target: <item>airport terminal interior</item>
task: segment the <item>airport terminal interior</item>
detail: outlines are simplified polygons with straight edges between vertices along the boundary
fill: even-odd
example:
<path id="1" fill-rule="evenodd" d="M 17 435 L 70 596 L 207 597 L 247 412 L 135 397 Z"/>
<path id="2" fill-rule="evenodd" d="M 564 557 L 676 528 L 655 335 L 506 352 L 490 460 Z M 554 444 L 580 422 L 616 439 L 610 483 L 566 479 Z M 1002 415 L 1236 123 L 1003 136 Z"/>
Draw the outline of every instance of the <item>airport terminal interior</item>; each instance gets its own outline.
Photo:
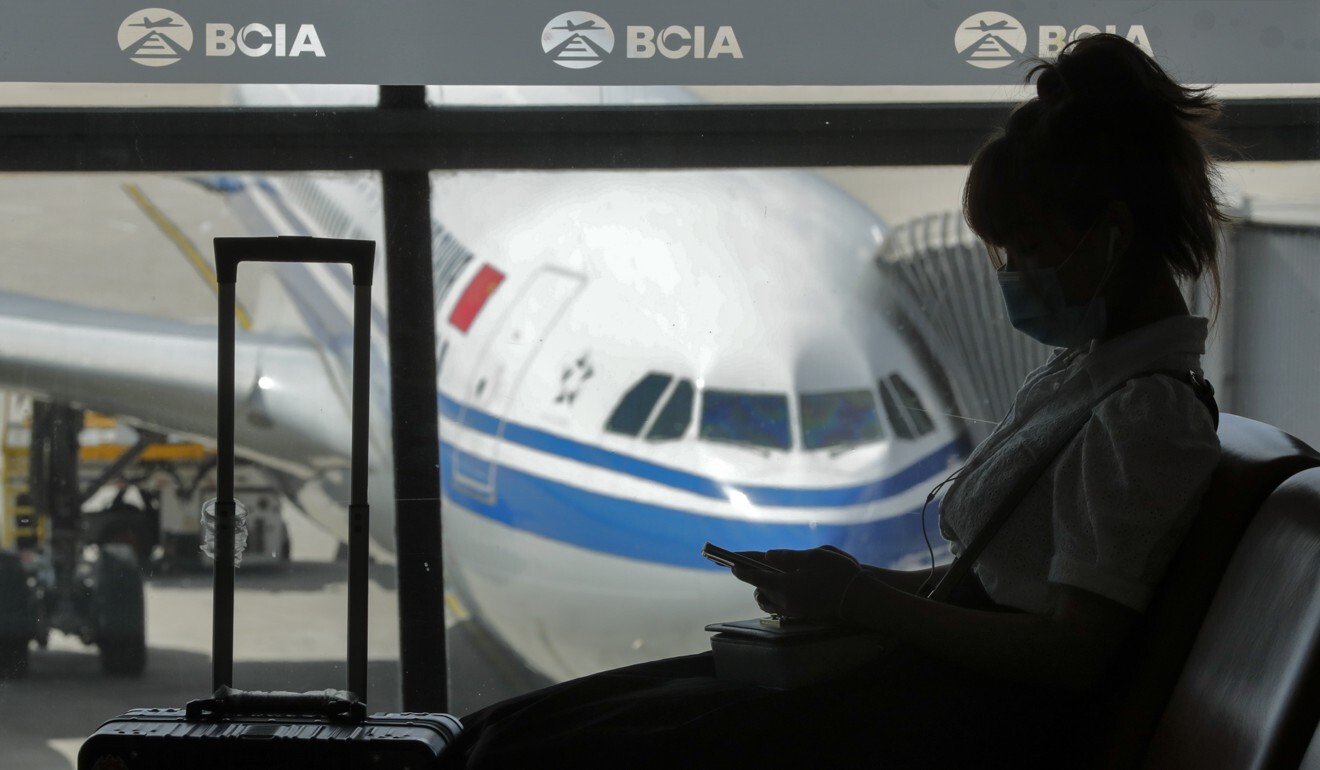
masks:
<path id="1" fill-rule="evenodd" d="M 540 686 L 627 664 L 710 649 L 706 624 L 761 615 L 749 588 L 700 557 L 705 540 L 737 549 L 853 545 L 874 565 L 917 570 L 951 558 L 923 501 L 1004 415 L 1022 378 L 1051 354 L 1009 324 L 986 250 L 962 219 L 962 193 L 970 158 L 1028 93 L 1022 86 L 463 85 L 168 83 L 0 82 L 0 591 L 0 767 L 69 770 L 84 739 L 106 720 L 135 706 L 178 707 L 211 691 L 212 576 L 201 506 L 216 494 L 217 237 L 305 236 L 373 241 L 376 267 L 369 300 L 369 536 L 366 698 L 370 711 L 467 711 Z M 354 279 L 342 265 L 250 263 L 237 271 L 234 494 L 246 510 L 246 548 L 235 571 L 234 686 L 297 691 L 345 687 Z M 1320 69 L 1285 83 L 1208 85 L 1224 101 L 1221 191 L 1231 217 L 1222 234 L 1224 292 L 1217 304 L 1202 284 L 1184 287 L 1191 311 L 1214 319 L 1205 362 L 1221 411 L 1276 426 L 1313 447 L 1320 439 Z"/>

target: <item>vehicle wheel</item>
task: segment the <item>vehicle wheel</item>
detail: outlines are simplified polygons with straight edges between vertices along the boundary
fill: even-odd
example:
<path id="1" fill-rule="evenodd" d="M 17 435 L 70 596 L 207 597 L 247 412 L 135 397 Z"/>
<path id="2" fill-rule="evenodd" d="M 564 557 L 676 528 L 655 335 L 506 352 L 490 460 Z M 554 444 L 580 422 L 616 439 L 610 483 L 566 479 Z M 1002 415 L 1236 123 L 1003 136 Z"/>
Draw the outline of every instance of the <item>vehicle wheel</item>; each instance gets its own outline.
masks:
<path id="1" fill-rule="evenodd" d="M 147 657 L 145 637 L 145 602 L 142 575 L 135 555 L 129 546 L 121 544 L 107 544 L 102 547 L 97 567 L 95 602 L 96 641 L 100 651 L 102 668 L 105 673 L 115 675 L 140 675 L 145 668 Z"/>

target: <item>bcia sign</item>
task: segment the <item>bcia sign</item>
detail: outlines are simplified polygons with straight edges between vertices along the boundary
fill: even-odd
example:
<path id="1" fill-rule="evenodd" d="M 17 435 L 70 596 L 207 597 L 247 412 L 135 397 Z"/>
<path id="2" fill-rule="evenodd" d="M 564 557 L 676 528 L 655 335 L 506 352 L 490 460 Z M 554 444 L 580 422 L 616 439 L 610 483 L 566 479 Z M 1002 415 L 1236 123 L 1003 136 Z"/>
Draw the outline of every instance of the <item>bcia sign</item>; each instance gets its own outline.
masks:
<path id="1" fill-rule="evenodd" d="M 290 40 L 288 25 L 277 23 L 272 27 L 259 23 L 247 23 L 236 33 L 234 25 L 226 23 L 206 23 L 204 36 L 205 54 L 209 56 L 231 56 L 237 50 L 248 56 L 259 57 L 272 53 L 277 57 L 296 57 L 302 54 L 310 54 L 320 58 L 326 56 L 315 27 L 311 24 L 300 24 Z"/>
<path id="2" fill-rule="evenodd" d="M 961 22 L 955 34 L 955 47 L 969 64 L 984 69 L 995 69 L 1008 66 L 1027 53 L 1029 46 L 1027 27 L 1017 19 L 1005 13 L 991 11 L 976 14 Z M 1043 59 L 1054 59 L 1069 42 L 1103 32 L 1120 35 L 1120 25 L 1108 24 L 1103 27 L 1087 24 L 1081 25 L 1071 30 L 1061 25 L 1042 24 L 1037 27 L 1037 56 Z M 1124 37 L 1151 56 L 1155 55 L 1143 24 L 1128 25 Z"/>
<path id="3" fill-rule="evenodd" d="M 1042 58 L 1055 58 L 1068 42 L 1103 32 L 1110 34 L 1120 35 L 1118 25 L 1109 24 L 1102 29 L 1093 25 L 1081 25 L 1070 32 L 1065 26 L 1051 25 L 1041 25 L 1038 29 L 1038 55 Z M 1149 42 L 1149 38 L 1143 25 L 1138 24 L 1129 26 L 1124 37 L 1149 55 L 1154 57 L 1154 52 Z"/>
<path id="4" fill-rule="evenodd" d="M 690 56 L 697 59 L 709 58 L 713 59 L 725 54 L 739 60 L 744 57 L 733 28 L 729 26 L 720 26 L 714 30 L 709 46 L 707 46 L 707 27 L 698 25 L 690 29 L 676 25 L 665 26 L 658 33 L 651 26 L 631 25 L 626 28 L 627 58 L 651 58 L 658 52 L 668 59 L 678 59 Z"/>
<path id="5" fill-rule="evenodd" d="M 658 53 L 667 59 L 714 59 L 726 56 L 733 59 L 743 59 L 743 53 L 733 28 L 729 26 L 718 27 L 670 25 L 658 29 L 644 25 L 626 25 L 625 30 L 626 59 L 651 59 Z M 582 11 L 563 13 L 552 19 L 542 31 L 541 42 L 543 51 L 561 66 L 572 69 L 585 69 L 598 65 L 612 53 L 615 47 L 615 34 L 611 25 L 599 15 Z"/>
<path id="6" fill-rule="evenodd" d="M 312 24 L 248 23 L 237 29 L 232 24 L 211 22 L 203 25 L 202 46 L 204 55 L 210 57 L 227 57 L 239 52 L 250 57 L 295 57 L 306 55 L 324 58 L 326 54 L 316 29 Z M 121 24 L 118 31 L 119 46 L 135 63 L 152 67 L 167 66 L 178 61 L 193 48 L 194 36 L 192 25 L 178 13 L 162 8 L 147 8 L 130 15 Z"/>

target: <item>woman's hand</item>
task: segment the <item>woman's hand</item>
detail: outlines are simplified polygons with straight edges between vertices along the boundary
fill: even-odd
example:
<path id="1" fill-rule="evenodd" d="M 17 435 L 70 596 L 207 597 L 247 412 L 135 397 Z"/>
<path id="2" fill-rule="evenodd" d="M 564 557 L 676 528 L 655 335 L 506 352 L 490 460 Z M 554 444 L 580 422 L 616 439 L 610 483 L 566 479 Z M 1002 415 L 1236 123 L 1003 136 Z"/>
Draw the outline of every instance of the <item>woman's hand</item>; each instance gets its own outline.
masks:
<path id="1" fill-rule="evenodd" d="M 757 587 L 754 598 L 763 611 L 798 618 L 836 620 L 840 600 L 849 583 L 863 570 L 855 558 L 831 546 L 823 546 L 809 550 L 771 550 L 763 554 L 752 552 L 747 553 L 782 569 L 785 573 L 774 573 L 763 570 L 735 567 L 733 573 L 735 577 Z"/>

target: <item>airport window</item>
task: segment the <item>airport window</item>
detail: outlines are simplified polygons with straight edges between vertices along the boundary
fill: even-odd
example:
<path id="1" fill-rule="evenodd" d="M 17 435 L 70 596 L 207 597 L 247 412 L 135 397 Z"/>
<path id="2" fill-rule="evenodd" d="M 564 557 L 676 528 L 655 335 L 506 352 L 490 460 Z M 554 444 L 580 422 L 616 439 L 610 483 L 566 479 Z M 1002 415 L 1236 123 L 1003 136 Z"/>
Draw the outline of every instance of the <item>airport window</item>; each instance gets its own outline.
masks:
<path id="1" fill-rule="evenodd" d="M 969 157 L 1028 89 L 1011 85 L 425 86 L 425 105 L 386 105 L 376 85 L 246 85 L 0 82 L 0 355 L 0 552 L 31 551 L 30 578 L 67 588 L 49 567 L 55 510 L 31 494 L 32 414 L 48 408 L 17 389 L 58 391 L 113 415 L 125 433 L 80 433 L 84 487 L 137 437 L 126 425 L 161 425 L 166 472 L 150 476 L 161 507 L 151 559 L 142 564 L 148 661 L 139 677 L 103 676 L 100 646 L 83 641 L 69 604 L 44 615 L 25 679 L 0 678 L 0 767 L 67 770 L 90 728 L 129 707 L 177 707 L 209 691 L 211 570 L 198 560 L 197 509 L 214 491 L 211 447 L 186 438 L 212 436 L 216 293 L 208 277 L 214 236 L 303 235 L 362 238 L 377 242 L 372 345 L 372 534 L 385 559 L 371 561 L 370 711 L 404 711 L 419 659 L 450 670 L 447 710 L 459 715 L 535 687 L 624 663 L 711 649 L 703 622 L 749 616 L 749 592 L 721 570 L 675 566 L 694 553 L 680 524 L 645 543 L 666 521 L 711 518 L 764 530 L 780 512 L 767 489 L 866 488 L 880 479 L 914 477 L 936 442 L 962 454 L 999 420 L 1040 347 L 994 315 L 1004 301 L 981 246 L 963 226 L 959 200 Z M 244 265 L 236 288 L 248 371 L 237 392 L 245 450 L 276 465 L 254 465 L 251 541 L 237 575 L 235 687 L 302 691 L 343 686 L 347 424 L 350 286 L 346 271 Z M 1320 343 L 1314 329 L 1320 294 L 1320 85 L 1314 82 L 1210 85 L 1228 103 L 1222 126 L 1231 146 L 1222 183 L 1235 221 L 1224 231 L 1224 294 L 1204 364 L 1225 412 L 1270 423 L 1320 447 L 1320 403 L 1310 388 Z M 545 260 L 586 275 L 581 290 L 529 346 L 485 344 Z M 396 547 L 411 512 L 442 497 L 446 532 L 442 590 L 418 593 L 419 549 Z M 349 61 L 338 44 L 316 63 L 305 57 L 202 57 L 200 36 L 192 60 L 237 73 Z M 589 346 L 596 371 L 573 410 L 549 407 L 563 363 Z M 492 496 L 405 493 L 410 479 L 441 477 L 461 464 Z M 591 517 L 640 511 L 636 542 L 593 537 Z M 1309 54 L 1314 30 L 1287 29 L 1279 47 L 1256 50 L 1262 60 Z M 866 360 L 850 366 L 831 349 L 806 363 L 799 347 L 852 338 Z M 622 37 L 609 64 L 579 72 L 541 63 L 572 81 L 648 62 L 624 57 Z M 671 60 L 657 54 L 649 63 L 674 66 L 674 81 L 728 58 Z M 140 79 L 182 78 L 189 60 L 155 69 L 117 60 Z M 884 548 L 926 567 L 921 535 Z M 449 635 L 445 660 L 414 638 L 419 627 Z M 1193 314 L 1217 318 L 1205 292 L 1189 289 Z M 390 330 L 427 331 L 434 321 L 435 344 L 390 337 Z M 916 487 L 877 503 L 904 514 Z M 767 59 L 748 38 L 741 74 Z M 647 582 L 617 578 L 619 564 L 642 565 Z M 440 440 L 418 438 L 439 404 Z M 480 381 L 490 408 L 462 410 Z M 1187 10 L 1186 28 L 1207 40 L 1199 10 Z M 509 36 L 537 57 L 535 29 Z M 415 377 L 415 364 L 435 355 L 436 377 Z M 97 43 L 119 57 L 110 20 Z M 750 498 L 708 494 L 710 479 Z M 945 35 L 925 53 L 957 54 Z M 198 34 L 211 17 L 183 8 Z M 27 58 L 10 55 L 11 73 L 31 72 Z M 550 535 L 519 522 L 564 524 Z M 228 18 L 231 23 L 273 23 L 289 18 Z M 988 71 L 954 60 L 979 82 Z M 653 563 L 628 547 L 670 557 Z M 596 511 L 573 504 L 606 496 Z"/>
<path id="2" fill-rule="evenodd" d="M 854 390 L 817 393 L 804 393 L 799 395 L 799 405 L 804 449 L 810 450 L 861 445 L 878 441 L 882 436 L 882 430 L 873 394 L 867 390 Z"/>
<path id="3" fill-rule="evenodd" d="M 647 433 L 646 438 L 653 441 L 672 440 L 682 438 L 691 423 L 694 399 L 694 388 L 690 380 L 682 378 L 677 385 Z"/>
<path id="4" fill-rule="evenodd" d="M 627 392 L 607 421 L 606 430 L 624 435 L 635 436 L 641 431 L 660 397 L 664 392 L 673 378 L 669 375 L 649 373 Z"/>
<path id="5" fill-rule="evenodd" d="M 788 416 L 788 399 L 785 395 L 715 390 L 704 390 L 702 398 L 702 412 L 699 436 L 703 440 L 773 449 L 786 450 L 791 447 L 791 435 Z"/>

